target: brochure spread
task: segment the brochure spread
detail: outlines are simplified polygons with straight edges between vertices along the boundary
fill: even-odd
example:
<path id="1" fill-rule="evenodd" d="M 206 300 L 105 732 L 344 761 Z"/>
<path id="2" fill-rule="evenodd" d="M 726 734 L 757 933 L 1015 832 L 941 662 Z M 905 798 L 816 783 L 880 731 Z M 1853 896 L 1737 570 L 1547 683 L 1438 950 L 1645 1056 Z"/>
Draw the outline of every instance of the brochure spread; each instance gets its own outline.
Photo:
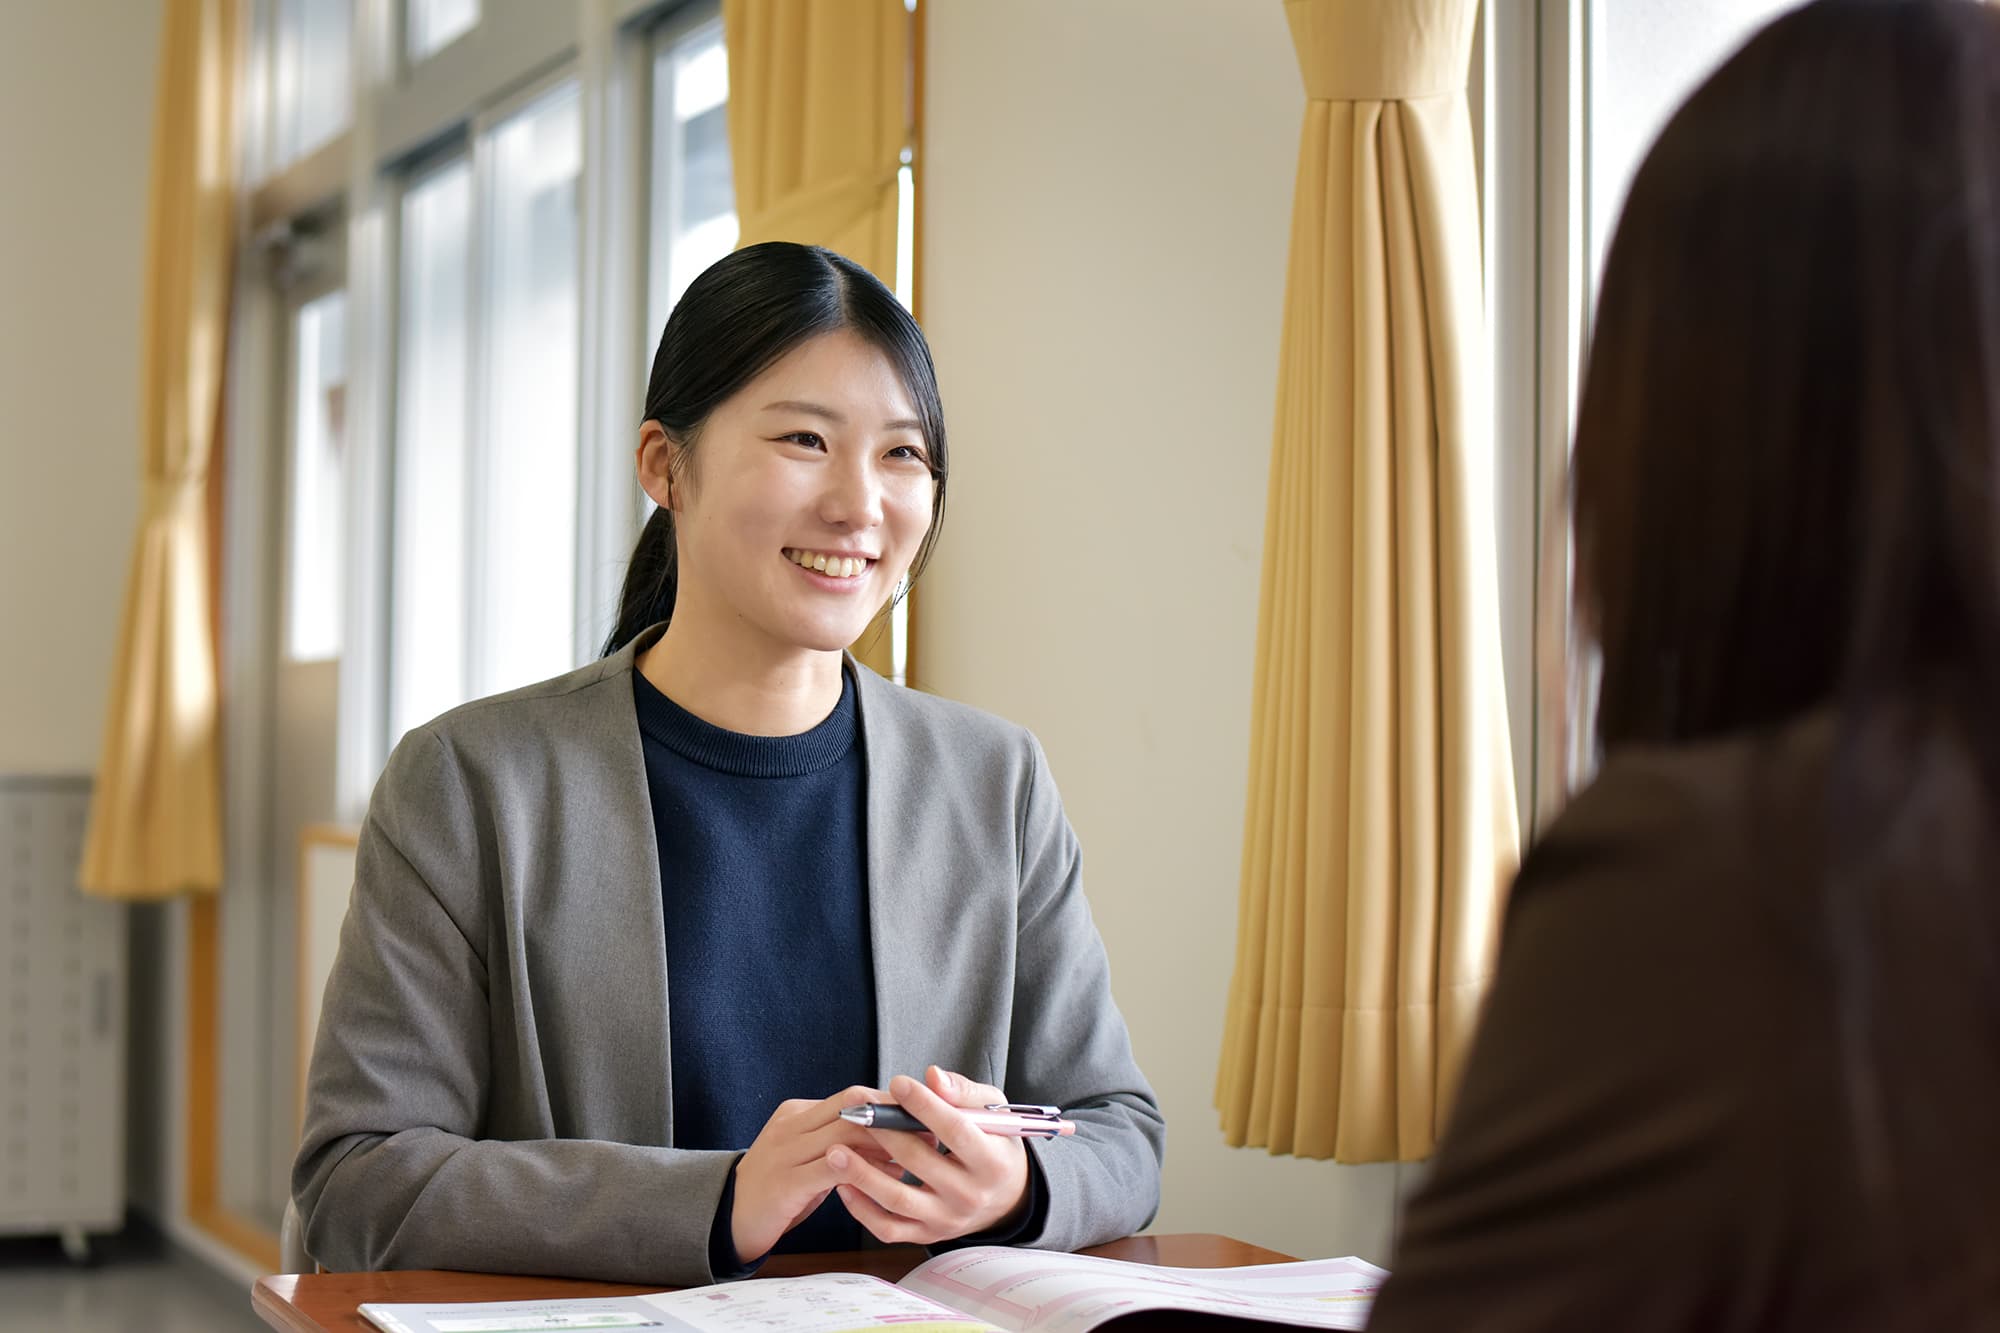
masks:
<path id="1" fill-rule="evenodd" d="M 762 1279 L 653 1295 L 519 1302 L 362 1305 L 359 1312 L 385 1333 L 547 1333 L 554 1330 L 653 1329 L 676 1333 L 856 1333 L 885 1328 L 907 1333 L 1086 1333 L 1147 1312 L 1188 1311 L 1277 1328 L 1362 1329 L 1384 1270 L 1355 1257 L 1220 1269 L 1166 1268 L 1093 1257 L 981 1246 L 933 1257 L 895 1285 L 857 1273 Z"/>

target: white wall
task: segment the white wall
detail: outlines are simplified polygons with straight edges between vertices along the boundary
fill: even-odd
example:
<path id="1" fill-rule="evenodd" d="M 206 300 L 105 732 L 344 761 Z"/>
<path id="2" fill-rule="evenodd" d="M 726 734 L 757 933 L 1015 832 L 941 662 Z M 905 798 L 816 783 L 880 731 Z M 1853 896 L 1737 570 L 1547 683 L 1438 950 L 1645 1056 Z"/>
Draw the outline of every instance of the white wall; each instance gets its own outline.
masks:
<path id="1" fill-rule="evenodd" d="M 152 106 L 162 5 L 156 0 L 64 0 L 60 3 L 12 3 L 0 8 L 0 477 L 0 643 L 0 772 L 46 774 L 94 771 L 137 511 L 141 306 Z M 131 1201 L 160 1213 L 166 1172 L 162 1114 L 169 1071 L 162 1057 L 163 914 L 151 907 L 131 909 L 127 1167 Z"/>
<path id="2" fill-rule="evenodd" d="M 94 770 L 136 514 L 141 283 L 159 7 L 157 0 L 65 0 L 8 4 L 0 18 L 0 381 L 0 619 L 6 646 L 0 665 L 0 773 L 76 773 Z"/>
<path id="3" fill-rule="evenodd" d="M 1025 723 L 1041 736 L 1086 854 L 1085 882 L 1112 958 L 1116 993 L 1170 1121 L 1164 1207 L 1155 1230 L 1223 1232 L 1299 1255 L 1387 1256 L 1397 1169 L 1306 1162 L 1224 1147 L 1212 1098 L 1234 942 L 1257 597 L 1290 205 L 1304 95 L 1280 3 L 1215 0 L 1013 0 L 1006 4 L 934 4 L 929 15 L 921 310 L 938 360 L 952 441 L 952 486 L 943 542 L 923 585 L 916 640 L 916 683 Z"/>

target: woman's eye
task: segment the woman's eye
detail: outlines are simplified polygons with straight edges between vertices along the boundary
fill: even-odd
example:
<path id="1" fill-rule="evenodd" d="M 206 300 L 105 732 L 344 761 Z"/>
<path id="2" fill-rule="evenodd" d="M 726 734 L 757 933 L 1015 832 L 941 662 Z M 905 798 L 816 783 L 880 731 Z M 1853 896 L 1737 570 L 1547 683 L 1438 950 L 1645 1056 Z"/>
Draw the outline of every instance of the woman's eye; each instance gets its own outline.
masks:
<path id="1" fill-rule="evenodd" d="M 808 448 L 824 449 L 825 445 L 823 438 L 814 432 L 794 432 L 781 436 L 784 440 L 800 444 Z"/>
<path id="2" fill-rule="evenodd" d="M 927 463 L 928 459 L 922 450 L 915 447 L 906 445 L 896 447 L 890 451 L 889 457 L 897 459 Z"/>

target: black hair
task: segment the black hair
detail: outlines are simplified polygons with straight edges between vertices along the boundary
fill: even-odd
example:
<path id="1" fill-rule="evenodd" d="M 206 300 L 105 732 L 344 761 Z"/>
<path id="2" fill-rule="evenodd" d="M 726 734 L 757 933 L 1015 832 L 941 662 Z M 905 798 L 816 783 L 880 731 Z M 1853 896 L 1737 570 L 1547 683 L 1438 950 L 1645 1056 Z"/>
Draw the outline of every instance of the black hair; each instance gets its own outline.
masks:
<path id="1" fill-rule="evenodd" d="M 712 265 L 691 283 L 667 320 L 652 366 L 642 420 L 658 422 L 676 446 L 674 469 L 683 469 L 710 413 L 778 360 L 813 337 L 845 328 L 856 332 L 888 357 L 916 409 L 934 483 L 931 523 L 908 574 L 912 582 L 927 564 L 941 528 L 946 494 L 947 444 L 941 401 L 928 344 L 911 314 L 875 276 L 856 262 L 822 247 L 776 241 L 744 247 Z M 620 595 L 616 622 L 603 648 L 605 656 L 620 650 L 648 626 L 670 620 L 677 594 L 677 555 L 671 510 L 657 506 L 639 536 Z"/>

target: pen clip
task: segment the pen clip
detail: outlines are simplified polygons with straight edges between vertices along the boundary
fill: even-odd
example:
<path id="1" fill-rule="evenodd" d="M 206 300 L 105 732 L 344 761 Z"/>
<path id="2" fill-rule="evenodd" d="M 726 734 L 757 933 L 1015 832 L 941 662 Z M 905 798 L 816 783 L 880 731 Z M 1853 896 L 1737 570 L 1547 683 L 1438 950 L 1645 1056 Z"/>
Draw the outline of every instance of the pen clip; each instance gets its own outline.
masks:
<path id="1" fill-rule="evenodd" d="M 1061 1119 L 1062 1111 L 1057 1107 L 1044 1105 L 1017 1103 L 996 1103 L 988 1105 L 985 1109 L 989 1111 L 1009 1113 L 1027 1119 L 1054 1121 Z"/>

